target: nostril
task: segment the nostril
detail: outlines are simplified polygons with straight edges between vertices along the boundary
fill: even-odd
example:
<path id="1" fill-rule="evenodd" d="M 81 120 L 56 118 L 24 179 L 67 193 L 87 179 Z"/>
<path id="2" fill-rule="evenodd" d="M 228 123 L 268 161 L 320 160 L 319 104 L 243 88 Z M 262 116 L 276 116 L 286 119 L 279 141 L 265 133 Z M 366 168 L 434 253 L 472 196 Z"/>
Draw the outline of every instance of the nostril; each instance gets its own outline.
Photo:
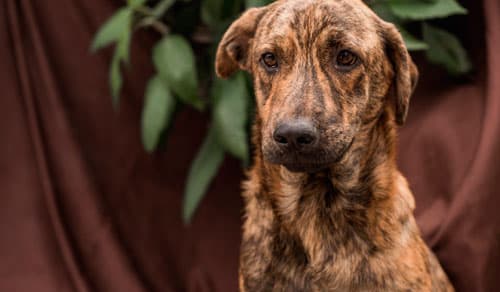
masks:
<path id="1" fill-rule="evenodd" d="M 302 145 L 308 145 L 313 143 L 315 139 L 312 135 L 306 134 L 300 135 L 302 136 L 297 137 L 297 144 Z"/>
<path id="2" fill-rule="evenodd" d="M 287 144 L 288 142 L 286 138 L 284 136 L 280 135 L 276 135 L 275 134 L 274 139 L 277 143 L 283 144 Z"/>
<path id="3" fill-rule="evenodd" d="M 305 148 L 309 148 L 316 144 L 318 138 L 317 131 L 312 125 L 312 123 L 302 120 L 295 120 L 280 124 L 275 130 L 273 134 L 273 138 L 276 144 L 280 147 L 285 147 L 290 149 L 294 148 L 296 150 L 304 150 Z"/>

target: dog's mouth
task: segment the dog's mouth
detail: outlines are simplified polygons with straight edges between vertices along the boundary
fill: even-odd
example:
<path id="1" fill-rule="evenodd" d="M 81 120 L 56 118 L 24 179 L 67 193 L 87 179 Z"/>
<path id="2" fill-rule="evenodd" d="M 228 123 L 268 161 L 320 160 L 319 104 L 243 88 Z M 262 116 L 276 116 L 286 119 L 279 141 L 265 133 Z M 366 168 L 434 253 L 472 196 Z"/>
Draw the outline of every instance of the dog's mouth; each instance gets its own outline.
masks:
<path id="1" fill-rule="evenodd" d="M 295 172 L 316 173 L 328 168 L 330 166 L 337 160 L 332 157 L 324 157 L 312 155 L 301 155 L 297 153 L 271 153 L 267 155 L 264 155 L 264 159 L 268 162 L 272 164 L 282 165 L 291 172 Z"/>
<path id="2" fill-rule="evenodd" d="M 326 170 L 330 165 L 330 163 L 320 163 L 322 164 L 317 163 L 313 164 L 301 163 L 283 163 L 285 164 L 281 164 L 290 171 L 294 172 L 317 173 Z"/>
<path id="3" fill-rule="evenodd" d="M 292 172 L 317 173 L 325 170 L 337 163 L 342 159 L 351 147 L 355 139 L 350 139 L 352 140 L 338 151 L 318 151 L 318 153 L 285 152 L 274 152 L 266 153 L 264 150 L 264 159 L 270 163 L 284 166 L 288 170 Z"/>

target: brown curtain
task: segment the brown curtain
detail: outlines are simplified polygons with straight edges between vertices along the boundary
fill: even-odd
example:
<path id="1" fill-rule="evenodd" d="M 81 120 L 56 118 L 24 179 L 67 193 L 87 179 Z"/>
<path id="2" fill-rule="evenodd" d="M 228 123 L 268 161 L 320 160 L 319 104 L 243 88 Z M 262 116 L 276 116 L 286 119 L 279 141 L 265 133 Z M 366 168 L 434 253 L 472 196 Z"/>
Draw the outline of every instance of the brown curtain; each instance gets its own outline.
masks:
<path id="1" fill-rule="evenodd" d="M 92 56 L 88 48 L 95 30 L 124 2 L 100 0 L 0 0 L 0 186 L 0 291 L 236 291 L 239 241 L 242 210 L 239 183 L 243 176 L 239 162 L 228 158 L 189 227 L 184 226 L 180 214 L 185 175 L 207 128 L 208 116 L 184 109 L 177 118 L 165 147 L 151 155 L 145 153 L 140 142 L 140 114 L 145 83 L 153 71 L 150 62 L 151 46 L 158 36 L 150 32 L 140 32 L 134 36 L 132 54 L 119 109 L 113 110 L 107 82 L 111 48 Z M 459 82 L 448 77 L 441 69 L 426 64 L 422 56 L 416 55 L 422 78 L 416 94 L 413 98 L 408 123 L 401 129 L 399 162 L 402 170 L 409 180 L 417 201 L 416 215 L 425 239 L 437 254 L 458 291 L 500 291 L 500 199 L 498 190 L 500 178 L 500 5 L 499 0 L 470 1 L 464 3 L 471 13 L 452 26 L 460 35 L 474 62 L 475 72 L 468 78 Z"/>

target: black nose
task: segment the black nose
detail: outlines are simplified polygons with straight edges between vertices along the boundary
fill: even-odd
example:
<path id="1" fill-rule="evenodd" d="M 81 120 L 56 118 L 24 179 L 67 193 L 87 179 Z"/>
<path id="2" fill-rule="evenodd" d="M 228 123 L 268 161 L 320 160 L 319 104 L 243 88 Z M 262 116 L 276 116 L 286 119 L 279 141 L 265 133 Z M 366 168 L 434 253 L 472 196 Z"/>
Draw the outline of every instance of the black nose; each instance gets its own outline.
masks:
<path id="1" fill-rule="evenodd" d="M 317 143 L 318 137 L 317 131 L 311 122 L 303 120 L 295 120 L 282 123 L 276 128 L 273 134 L 273 137 L 277 144 L 281 146 L 293 147 L 299 149 L 309 147 Z"/>

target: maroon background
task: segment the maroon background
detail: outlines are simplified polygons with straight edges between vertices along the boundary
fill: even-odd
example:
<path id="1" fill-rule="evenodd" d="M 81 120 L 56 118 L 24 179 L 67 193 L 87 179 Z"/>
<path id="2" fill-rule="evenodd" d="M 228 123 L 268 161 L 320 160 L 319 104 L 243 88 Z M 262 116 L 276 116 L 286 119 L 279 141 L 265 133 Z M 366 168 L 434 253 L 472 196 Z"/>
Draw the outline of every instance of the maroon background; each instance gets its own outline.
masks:
<path id="1" fill-rule="evenodd" d="M 167 147 L 151 155 L 145 153 L 140 143 L 140 116 L 144 86 L 152 71 L 150 60 L 151 45 L 157 36 L 153 33 L 138 33 L 133 42 L 132 59 L 119 112 L 113 111 L 107 83 L 110 49 L 95 55 L 90 54 L 88 48 L 95 31 L 123 2 L 99 0 L 2 0 L 0 4 L 0 118 L 0 291 L 236 291 L 242 203 L 239 194 L 239 182 L 242 178 L 240 163 L 228 158 L 189 228 L 183 225 L 180 212 L 185 174 L 207 128 L 207 116 L 188 110 L 183 111 L 175 122 Z M 416 56 L 421 72 L 421 82 L 413 99 L 407 124 L 401 129 L 399 162 L 402 170 L 409 180 L 417 201 L 416 215 L 425 239 L 437 254 L 458 291 L 500 291 L 500 198 L 498 193 L 500 165 L 500 4 L 498 0 L 470 1 L 463 3 L 470 11 L 469 16 L 460 18 L 453 27 L 460 35 L 474 62 L 475 73 L 463 83 L 452 80 L 439 68 L 425 64 L 421 56 Z"/>

